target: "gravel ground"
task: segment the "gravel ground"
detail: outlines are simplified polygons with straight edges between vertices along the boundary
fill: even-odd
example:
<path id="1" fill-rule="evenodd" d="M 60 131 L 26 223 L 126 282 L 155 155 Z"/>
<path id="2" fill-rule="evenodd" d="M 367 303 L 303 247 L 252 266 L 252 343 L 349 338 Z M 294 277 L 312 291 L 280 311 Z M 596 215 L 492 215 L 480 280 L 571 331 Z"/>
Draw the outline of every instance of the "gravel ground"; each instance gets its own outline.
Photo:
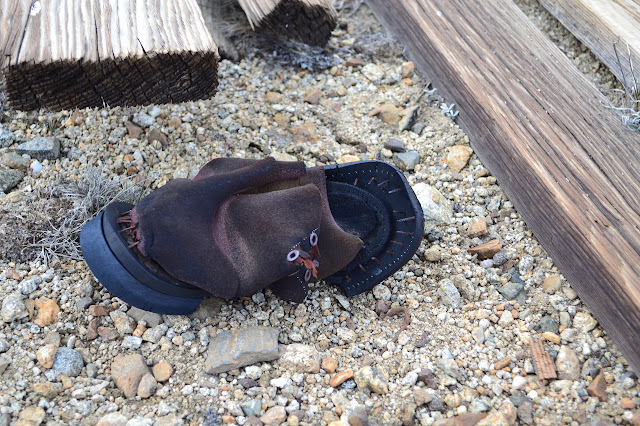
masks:
<path id="1" fill-rule="evenodd" d="M 539 244 L 497 183 L 471 150 L 468 138 L 455 124 L 455 106 L 444 102 L 401 55 L 402 50 L 379 26 L 364 5 L 343 22 L 324 51 L 276 46 L 271 54 L 256 50 L 237 63 L 220 62 L 220 93 L 212 100 L 172 105 L 31 113 L 5 111 L 0 126 L 0 207 L 0 378 L 0 425 L 52 424 L 155 425 L 206 424 L 415 424 L 583 424 L 596 419 L 603 424 L 640 423 L 637 376 Z M 347 300 L 338 289 L 324 284 L 313 285 L 306 301 L 298 306 L 278 299 L 268 291 L 231 302 L 210 298 L 190 317 L 154 315 L 135 310 L 109 294 L 96 282 L 82 259 L 44 257 L 38 242 L 56 229 L 71 233 L 73 223 L 101 205 L 94 193 L 132 184 L 146 192 L 177 178 L 192 177 L 208 160 L 220 156 L 262 158 L 268 154 L 282 160 L 303 160 L 309 166 L 365 159 L 387 160 L 401 167 L 423 203 L 428 219 L 423 242 L 416 256 L 396 274 L 370 291 Z M 600 64 L 565 31 L 553 39 L 604 88 L 615 86 Z M 530 340 L 539 338 L 558 377 L 541 380 L 530 351 Z M 521 1 L 528 13 L 557 35 L 562 31 L 534 2 Z M 467 251 L 489 241 L 495 250 Z M 407 317 L 411 323 L 398 334 Z"/>

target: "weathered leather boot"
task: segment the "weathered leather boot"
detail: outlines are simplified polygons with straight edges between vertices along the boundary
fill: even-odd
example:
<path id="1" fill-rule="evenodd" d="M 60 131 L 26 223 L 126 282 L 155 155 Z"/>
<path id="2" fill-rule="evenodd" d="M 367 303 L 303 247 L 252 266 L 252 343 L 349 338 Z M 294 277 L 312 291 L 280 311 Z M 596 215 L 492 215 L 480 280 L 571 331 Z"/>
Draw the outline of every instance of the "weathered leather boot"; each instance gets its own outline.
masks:
<path id="1" fill-rule="evenodd" d="M 208 294 L 227 299 L 251 295 L 267 287 L 283 299 L 300 303 L 307 296 L 308 283 L 323 279 L 342 286 L 349 296 L 366 291 L 390 275 L 410 259 L 420 244 L 423 227 L 422 211 L 403 175 L 391 165 L 379 162 L 364 162 L 306 169 L 302 162 L 280 162 L 270 158 L 259 160 L 220 158 L 207 163 L 194 179 L 176 179 L 150 194 L 134 207 L 125 203 L 113 203 L 86 225 L 81 234 L 81 245 L 86 261 L 98 280 L 117 297 L 139 308 L 160 313 L 181 314 L 192 312 Z"/>

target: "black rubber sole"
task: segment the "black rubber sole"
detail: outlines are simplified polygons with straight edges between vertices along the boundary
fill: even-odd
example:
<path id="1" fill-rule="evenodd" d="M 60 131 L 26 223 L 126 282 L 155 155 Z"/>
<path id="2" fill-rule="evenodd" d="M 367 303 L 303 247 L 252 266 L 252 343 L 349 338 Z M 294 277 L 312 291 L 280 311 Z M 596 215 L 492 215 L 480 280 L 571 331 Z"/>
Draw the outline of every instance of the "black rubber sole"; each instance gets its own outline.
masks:
<path id="1" fill-rule="evenodd" d="M 192 313 L 209 294 L 205 291 L 158 275 L 142 264 L 133 251 L 129 249 L 127 243 L 118 231 L 120 227 L 116 222 L 117 217 L 122 213 L 130 210 L 133 206 L 127 203 L 116 202 L 107 206 L 104 211 L 85 225 L 81 231 L 80 242 L 83 255 L 90 269 L 101 284 L 114 295 L 129 304 L 144 310 L 162 314 L 183 315 Z"/>
<path id="2" fill-rule="evenodd" d="M 325 166 L 329 204 L 336 221 L 342 228 L 359 236 L 364 241 L 365 246 L 352 262 L 340 271 L 326 278 L 327 282 L 341 286 L 349 297 L 359 294 L 370 289 L 390 276 L 410 260 L 421 244 L 424 228 L 424 219 L 422 209 L 415 194 L 400 170 L 390 164 L 376 161 L 365 161 L 338 165 Z M 366 205 L 363 215 L 355 208 L 355 201 L 348 198 L 359 198 Z"/>

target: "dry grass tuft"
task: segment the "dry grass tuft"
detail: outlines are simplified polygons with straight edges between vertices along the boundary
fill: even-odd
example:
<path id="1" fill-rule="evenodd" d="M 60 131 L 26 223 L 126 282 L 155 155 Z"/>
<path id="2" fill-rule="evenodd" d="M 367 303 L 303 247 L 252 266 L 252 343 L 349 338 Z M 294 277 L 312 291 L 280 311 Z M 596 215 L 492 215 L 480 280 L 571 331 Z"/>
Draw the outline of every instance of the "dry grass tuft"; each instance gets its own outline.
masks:
<path id="1" fill-rule="evenodd" d="M 112 202 L 117 201 L 129 202 L 135 204 L 143 197 L 144 191 L 142 187 L 134 183 L 131 177 L 116 179 L 109 179 L 97 168 L 87 170 L 85 178 L 75 183 L 56 186 L 51 190 L 50 197 L 55 197 L 72 202 L 73 206 L 62 218 L 57 225 L 49 222 L 49 229 L 39 231 L 42 237 L 34 246 L 40 247 L 40 255 L 47 264 L 52 260 L 63 258 L 81 260 L 82 256 L 79 243 L 79 235 L 84 225 L 98 214 L 105 207 Z"/>

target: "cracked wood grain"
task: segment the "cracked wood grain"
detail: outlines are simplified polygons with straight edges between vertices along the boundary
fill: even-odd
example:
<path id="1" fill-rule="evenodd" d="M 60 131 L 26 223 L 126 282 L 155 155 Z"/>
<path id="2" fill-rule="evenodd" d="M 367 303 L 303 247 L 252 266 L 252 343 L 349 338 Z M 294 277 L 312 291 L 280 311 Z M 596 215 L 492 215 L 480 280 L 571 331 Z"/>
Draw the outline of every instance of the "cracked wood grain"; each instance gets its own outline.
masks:
<path id="1" fill-rule="evenodd" d="M 217 86 L 217 48 L 206 28 L 195 0 L 114 0 L 110 1 L 90 0 L 0 0 L 0 68 L 4 70 L 8 103 L 16 109 L 30 110 L 41 108 L 54 109 L 174 102 L 212 97 Z"/>

